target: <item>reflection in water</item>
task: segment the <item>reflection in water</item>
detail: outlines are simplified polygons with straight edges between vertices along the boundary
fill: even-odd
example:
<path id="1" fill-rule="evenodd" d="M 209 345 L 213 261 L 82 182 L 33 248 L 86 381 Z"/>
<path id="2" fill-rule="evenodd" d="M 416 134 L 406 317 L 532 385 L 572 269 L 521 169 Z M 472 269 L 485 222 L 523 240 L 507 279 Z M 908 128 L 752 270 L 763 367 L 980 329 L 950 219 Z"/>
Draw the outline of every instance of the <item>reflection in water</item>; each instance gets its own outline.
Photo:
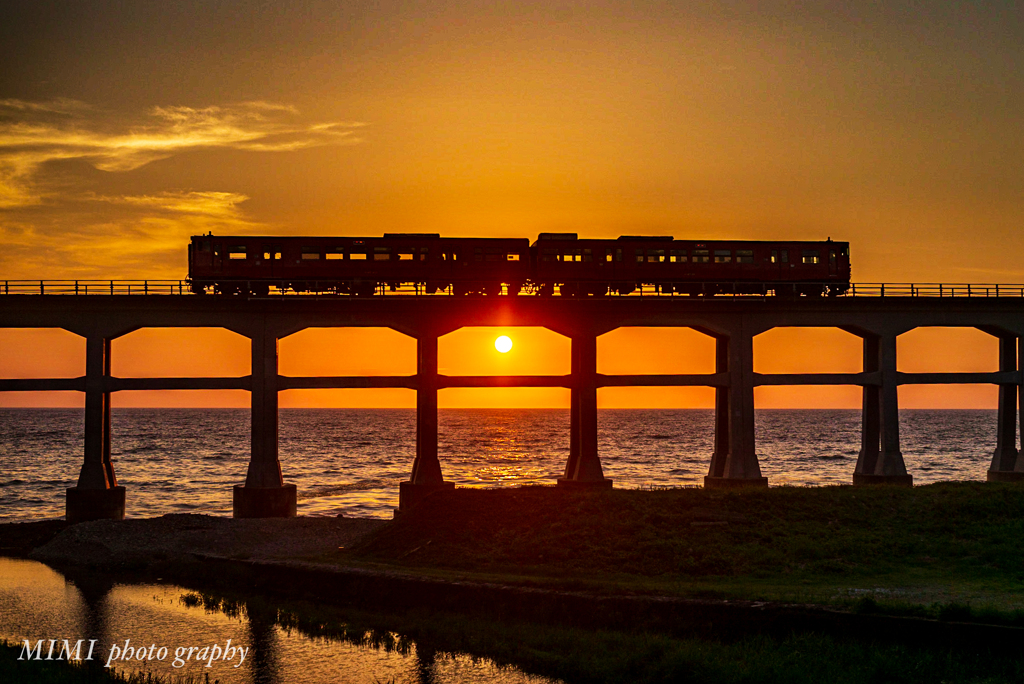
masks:
<path id="1" fill-rule="evenodd" d="M 420 684 L 434 684 L 435 680 L 433 676 L 434 667 L 437 655 L 436 650 L 424 644 L 417 644 L 416 653 L 417 672 Z"/>
<path id="2" fill-rule="evenodd" d="M 53 639 L 98 640 L 89 667 L 103 668 L 107 660 L 119 671 L 174 675 L 191 674 L 228 684 L 295 684 L 330 682 L 392 682 L 399 684 L 455 684 L 463 682 L 487 682 L 497 684 L 553 684 L 553 680 L 498 666 L 489 660 L 437 651 L 433 645 L 415 644 L 403 635 L 392 633 L 368 633 L 356 629 L 337 638 L 305 634 L 302 629 L 280 626 L 275 609 L 244 606 L 203 605 L 183 598 L 188 591 L 178 586 L 159 584 L 116 584 L 109 577 L 74 573 L 63 575 L 40 563 L 0 557 L 0 637 L 17 644 Z M 216 646 L 224 651 L 230 640 L 231 646 L 245 649 L 246 658 L 213 658 Z M 159 658 L 160 647 L 167 648 L 165 658 Z M 182 658 L 175 667 L 175 656 L 180 652 Z"/>
<path id="3" fill-rule="evenodd" d="M 252 680 L 254 684 L 278 684 L 284 681 L 280 678 L 279 664 L 277 658 L 279 647 L 277 640 L 277 632 L 274 615 L 261 610 L 257 611 L 248 610 L 248 629 L 250 637 L 251 651 L 250 659 L 252 674 Z"/>

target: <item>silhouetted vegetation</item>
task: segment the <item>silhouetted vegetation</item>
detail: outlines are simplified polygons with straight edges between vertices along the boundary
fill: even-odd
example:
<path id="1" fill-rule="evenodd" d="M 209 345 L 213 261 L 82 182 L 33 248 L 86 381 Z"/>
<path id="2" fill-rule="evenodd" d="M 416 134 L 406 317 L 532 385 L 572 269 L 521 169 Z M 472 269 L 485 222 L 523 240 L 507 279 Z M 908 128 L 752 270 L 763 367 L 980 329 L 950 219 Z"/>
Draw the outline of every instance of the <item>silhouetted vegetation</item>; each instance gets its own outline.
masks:
<path id="1" fill-rule="evenodd" d="M 0 645 L 0 682 L 22 682 L 36 684 L 218 684 L 218 680 L 210 679 L 208 675 L 186 674 L 181 675 L 159 676 L 149 673 L 126 673 L 104 668 L 101 662 L 95 661 L 80 663 L 57 661 L 18 660 L 22 653 L 22 647 L 4 640 Z"/>
<path id="2" fill-rule="evenodd" d="M 491 490 L 460 489 L 434 495 L 362 541 L 354 550 L 337 552 L 334 561 L 382 563 L 430 572 L 496 575 L 508 580 L 563 588 L 660 593 L 704 597 L 827 601 L 852 606 L 867 596 L 880 605 L 908 603 L 917 605 L 923 616 L 950 617 L 949 604 L 968 604 L 959 617 L 978 616 L 990 605 L 989 616 L 1021 625 L 1024 581 L 1024 486 L 992 483 L 945 483 L 912 488 L 878 487 L 779 488 L 739 491 L 688 489 L 662 491 L 616 490 L 584 493 L 546 488 Z"/>

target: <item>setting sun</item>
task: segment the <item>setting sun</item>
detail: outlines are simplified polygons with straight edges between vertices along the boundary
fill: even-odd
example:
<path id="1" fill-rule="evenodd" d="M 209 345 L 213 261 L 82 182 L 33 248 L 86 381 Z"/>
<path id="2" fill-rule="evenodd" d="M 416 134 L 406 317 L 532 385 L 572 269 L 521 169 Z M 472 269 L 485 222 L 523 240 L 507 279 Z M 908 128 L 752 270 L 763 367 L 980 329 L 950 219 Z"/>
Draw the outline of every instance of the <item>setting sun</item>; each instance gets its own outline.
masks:
<path id="1" fill-rule="evenodd" d="M 495 340 L 494 345 L 496 350 L 502 353 L 506 353 L 510 351 L 513 345 L 512 340 L 507 336 L 500 336 Z"/>

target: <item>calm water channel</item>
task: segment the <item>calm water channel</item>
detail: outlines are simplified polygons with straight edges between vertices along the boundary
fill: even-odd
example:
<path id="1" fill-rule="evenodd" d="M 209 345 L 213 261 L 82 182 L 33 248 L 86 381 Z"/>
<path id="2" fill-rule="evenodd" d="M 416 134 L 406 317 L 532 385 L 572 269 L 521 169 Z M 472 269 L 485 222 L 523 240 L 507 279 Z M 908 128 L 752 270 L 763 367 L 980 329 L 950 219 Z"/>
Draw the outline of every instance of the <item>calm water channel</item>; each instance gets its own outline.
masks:
<path id="1" fill-rule="evenodd" d="M 447 653 L 425 647 L 397 633 L 366 635 L 366 643 L 358 644 L 348 640 L 307 636 L 294 629 L 284 629 L 269 618 L 241 614 L 230 616 L 219 610 L 209 611 L 182 598 L 191 593 L 185 588 L 169 584 L 109 584 L 96 577 L 70 579 L 45 565 L 32 561 L 0 557 L 0 637 L 12 642 L 45 640 L 43 654 L 47 656 L 50 638 L 59 640 L 53 654 L 57 655 L 62 639 L 69 639 L 72 646 L 83 638 L 82 657 L 88 655 L 89 641 L 94 639 L 93 660 L 105 662 L 115 653 L 111 665 L 120 671 L 150 671 L 156 674 L 210 673 L 210 682 L 256 684 L 318 684 L 336 682 L 373 684 L 380 682 L 434 684 L 479 682 L 509 684 L 553 684 L 556 680 L 530 674 L 464 653 Z M 230 658 L 213 659 L 214 647 L 234 649 Z M 127 653 L 126 644 L 136 651 L 131 660 L 116 659 L 117 652 Z M 176 663 L 176 652 L 183 647 L 182 660 Z M 189 662 L 185 662 L 189 647 L 194 647 Z M 195 662 L 207 647 L 204 662 Z M 166 655 L 161 661 L 159 648 L 166 647 Z M 145 660 L 139 660 L 139 648 L 144 649 Z"/>

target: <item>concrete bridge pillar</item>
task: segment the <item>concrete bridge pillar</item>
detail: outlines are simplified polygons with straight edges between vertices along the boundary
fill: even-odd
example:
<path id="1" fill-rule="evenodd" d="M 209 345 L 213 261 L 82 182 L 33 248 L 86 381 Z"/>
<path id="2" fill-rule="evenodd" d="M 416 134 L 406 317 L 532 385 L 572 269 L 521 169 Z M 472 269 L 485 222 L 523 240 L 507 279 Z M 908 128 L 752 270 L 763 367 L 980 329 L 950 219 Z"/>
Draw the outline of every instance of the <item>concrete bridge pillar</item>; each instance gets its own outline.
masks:
<path id="1" fill-rule="evenodd" d="M 437 443 L 438 427 L 438 336 L 434 331 L 417 337 L 417 414 L 416 455 L 410 480 L 400 483 L 399 511 L 408 511 L 428 495 L 439 490 L 454 489 L 454 483 L 444 481 L 439 463 Z"/>
<path id="2" fill-rule="evenodd" d="M 570 419 L 570 453 L 563 478 L 558 479 L 557 483 L 559 487 L 612 488 L 612 480 L 604 477 L 598 453 L 597 426 L 597 335 L 592 332 L 573 334 L 571 338 L 571 369 L 572 377 Z"/>
<path id="3" fill-rule="evenodd" d="M 88 336 L 86 355 L 86 384 L 84 458 L 77 485 L 66 490 L 66 519 L 71 522 L 99 519 L 124 519 L 126 488 L 118 485 L 110 455 L 110 394 L 106 386 L 111 370 L 110 357 L 111 339 L 99 336 Z"/>
<path id="4" fill-rule="evenodd" d="M 284 483 L 279 460 L 278 445 L 278 338 L 276 332 L 269 330 L 264 324 L 251 335 L 252 362 L 251 367 L 251 453 L 245 484 L 235 486 L 233 492 L 233 515 L 237 518 L 292 517 L 296 515 L 297 486 Z"/>
<path id="5" fill-rule="evenodd" d="M 762 476 L 755 450 L 754 415 L 753 335 L 742 328 L 738 331 L 717 337 L 716 354 L 716 372 L 728 373 L 728 386 L 716 388 L 716 411 L 715 448 L 708 474 L 703 481 L 706 488 L 726 488 L 744 486 L 767 486 L 767 478 Z"/>
<path id="6" fill-rule="evenodd" d="M 997 442 L 991 465 L 987 475 L 987 481 L 1017 481 L 1024 480 L 1024 459 L 1018 458 L 1019 454 L 1016 444 L 1018 386 L 1014 384 L 1000 384 L 999 389 L 997 428 Z M 1010 336 L 999 336 L 999 371 L 1017 371 L 1018 338 Z M 1024 421 L 1024 411 L 1020 416 Z M 1019 343 L 1024 345 L 1024 339 Z M 1024 357 L 1020 360 L 1024 363 Z"/>
<path id="7" fill-rule="evenodd" d="M 896 333 L 887 332 L 883 334 L 867 333 L 863 335 L 864 347 L 864 372 L 878 372 L 881 379 L 880 385 L 865 385 L 863 391 L 862 418 L 862 446 L 853 477 L 853 485 L 879 484 L 912 485 L 912 476 L 907 473 L 902 453 L 900 449 Z"/>

